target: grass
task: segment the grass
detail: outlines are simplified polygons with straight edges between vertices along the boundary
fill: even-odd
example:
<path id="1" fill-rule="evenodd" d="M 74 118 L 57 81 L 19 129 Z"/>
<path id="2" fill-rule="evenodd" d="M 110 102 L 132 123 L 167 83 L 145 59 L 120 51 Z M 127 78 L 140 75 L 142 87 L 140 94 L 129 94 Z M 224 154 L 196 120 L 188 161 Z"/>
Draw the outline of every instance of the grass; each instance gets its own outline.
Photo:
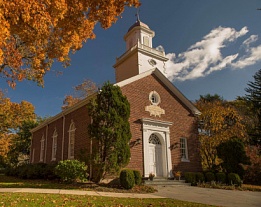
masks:
<path id="1" fill-rule="evenodd" d="M 115 192 L 118 193 L 152 193 L 158 191 L 153 188 L 153 187 L 141 185 L 142 186 L 134 186 L 134 188 L 129 190 L 124 189 L 117 183 L 103 184 L 99 184 L 99 185 L 92 182 L 79 183 L 71 184 L 67 184 L 61 183 L 56 180 L 38 180 L 20 179 L 15 177 L 9 176 L 5 176 L 4 174 L 0 174 L 0 188 L 33 188 L 54 189 L 73 189 L 89 191 Z"/>
<path id="2" fill-rule="evenodd" d="M 200 207 L 206 207 L 212 205 L 201 204 L 171 199 L 164 198 L 160 199 L 142 198 L 117 198 L 97 196 L 93 196 L 50 194 L 19 193 L 0 193 L 0 207 L 11 206 L 56 206 L 84 206 L 99 207 L 97 206 L 106 207 L 133 207 L 137 206 L 154 207 L 158 206 L 161 207 L 177 206 L 181 207 L 185 206 Z M 130 190 L 126 190 L 121 188 L 115 184 L 113 185 L 104 185 L 106 184 L 97 185 L 92 183 L 70 184 L 63 184 L 56 181 L 34 180 L 25 180 L 13 177 L 0 174 L 0 188 L 37 188 L 60 189 L 66 189 L 89 190 L 112 192 L 140 193 L 156 192 L 154 188 L 146 186 L 137 186 Z"/>
<path id="3" fill-rule="evenodd" d="M 0 193 L 0 206 L 26 206 L 31 207 L 38 206 L 68 206 L 105 207 L 133 207 L 137 206 L 154 207 L 170 207 L 168 206 L 175 207 L 181 207 L 185 206 L 198 207 L 206 207 L 212 205 L 201 204 L 170 199 L 143 199 L 137 198 L 119 198 L 88 196 L 67 195 L 53 194 L 44 194 L 14 193 Z"/>
<path id="4" fill-rule="evenodd" d="M 198 184 L 197 187 L 210 188 L 221 189 L 228 190 L 232 190 L 249 191 L 256 191 L 261 192 L 261 186 L 252 185 L 248 184 L 242 184 L 241 186 L 229 185 L 214 184 L 204 183 L 200 183 L 202 184 Z"/>

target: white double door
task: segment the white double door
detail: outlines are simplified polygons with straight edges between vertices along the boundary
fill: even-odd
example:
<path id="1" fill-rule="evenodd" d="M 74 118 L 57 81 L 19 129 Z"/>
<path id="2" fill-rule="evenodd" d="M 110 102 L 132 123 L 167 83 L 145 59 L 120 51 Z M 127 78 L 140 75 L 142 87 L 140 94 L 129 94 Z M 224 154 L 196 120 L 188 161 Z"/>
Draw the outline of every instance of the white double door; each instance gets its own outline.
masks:
<path id="1" fill-rule="evenodd" d="M 162 145 L 159 144 L 155 144 L 149 143 L 149 171 L 150 173 L 154 173 L 156 177 L 162 177 L 163 175 L 163 169 L 162 152 Z"/>

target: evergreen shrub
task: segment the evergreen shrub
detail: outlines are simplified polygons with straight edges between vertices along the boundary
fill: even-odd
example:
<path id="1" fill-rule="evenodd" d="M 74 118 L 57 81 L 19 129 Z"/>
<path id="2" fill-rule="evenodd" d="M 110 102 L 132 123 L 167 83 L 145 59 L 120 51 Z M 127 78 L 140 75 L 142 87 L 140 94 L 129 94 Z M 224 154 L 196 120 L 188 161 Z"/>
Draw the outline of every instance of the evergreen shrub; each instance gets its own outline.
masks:
<path id="1" fill-rule="evenodd" d="M 17 176 L 20 178 L 25 179 L 29 178 L 26 176 L 30 173 L 28 173 L 30 169 L 30 167 L 33 165 L 29 164 L 24 164 L 17 167 L 18 168 L 17 171 Z"/>
<path id="2" fill-rule="evenodd" d="M 5 175 L 9 176 L 13 176 L 18 177 L 24 179 L 52 179 L 56 178 L 54 174 L 54 167 L 56 166 L 55 164 L 37 163 L 35 164 L 24 164 L 17 166 L 10 166 L 6 167 L 5 171 Z"/>
<path id="3" fill-rule="evenodd" d="M 227 180 L 226 178 L 226 174 L 222 172 L 218 172 L 217 174 L 216 172 L 216 180 L 218 183 L 225 184 Z"/>
<path id="4" fill-rule="evenodd" d="M 241 186 L 242 183 L 239 175 L 235 173 L 229 173 L 228 176 L 228 184 L 230 185 L 234 185 Z"/>
<path id="5" fill-rule="evenodd" d="M 133 170 L 127 169 L 125 169 L 121 171 L 120 176 L 120 182 L 121 186 L 125 188 L 126 189 L 131 189 L 133 188 L 135 184 L 135 180 Z"/>
<path id="6" fill-rule="evenodd" d="M 185 172 L 184 175 L 186 184 L 187 183 L 191 183 L 191 185 L 196 185 L 196 173 L 192 172 Z"/>
<path id="7" fill-rule="evenodd" d="M 198 172 L 194 174 L 196 174 L 196 182 L 204 182 L 205 180 L 204 174 L 202 172 Z"/>
<path id="8" fill-rule="evenodd" d="M 70 183 L 75 182 L 79 179 L 80 181 L 87 179 L 88 174 L 87 173 L 87 167 L 84 162 L 81 162 L 77 160 L 63 160 L 65 161 L 60 161 L 58 164 L 55 168 L 55 174 L 64 182 Z"/>
<path id="9" fill-rule="evenodd" d="M 136 170 L 133 170 L 134 177 L 135 183 L 135 185 L 140 185 L 142 181 L 142 179 L 140 171 Z"/>
<path id="10" fill-rule="evenodd" d="M 211 182 L 217 180 L 215 178 L 215 174 L 212 172 L 206 172 L 205 174 L 206 182 Z"/>
<path id="11" fill-rule="evenodd" d="M 243 141 L 235 137 L 231 139 L 223 143 L 222 143 L 216 148 L 218 157 L 224 161 L 221 164 L 222 169 L 224 169 L 226 173 L 234 173 L 238 174 L 241 178 L 243 178 L 245 171 L 241 164 L 249 165 L 250 163 L 249 157 L 247 157 L 245 147 Z"/>
<path id="12" fill-rule="evenodd" d="M 7 176 L 15 176 L 16 172 L 15 173 L 15 168 L 11 166 L 7 166 L 5 169 L 4 174 Z"/>

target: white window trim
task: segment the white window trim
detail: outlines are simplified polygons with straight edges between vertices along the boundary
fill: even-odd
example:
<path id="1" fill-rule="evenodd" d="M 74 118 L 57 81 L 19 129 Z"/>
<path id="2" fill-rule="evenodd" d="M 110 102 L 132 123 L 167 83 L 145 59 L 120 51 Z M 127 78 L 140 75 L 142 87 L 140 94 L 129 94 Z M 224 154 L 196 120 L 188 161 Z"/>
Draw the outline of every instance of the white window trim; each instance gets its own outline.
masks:
<path id="1" fill-rule="evenodd" d="M 44 146 L 45 142 L 44 135 L 43 135 L 40 141 L 40 160 L 38 161 L 43 162 L 44 156 Z"/>
<path id="2" fill-rule="evenodd" d="M 141 118 L 142 124 L 143 138 L 143 148 L 144 156 L 143 154 L 144 164 L 144 177 L 149 177 L 150 170 L 149 169 L 149 138 L 152 133 L 156 133 L 157 135 L 161 137 L 162 150 L 163 168 L 163 177 L 172 177 L 172 172 L 171 174 L 172 168 L 171 152 L 170 147 L 170 131 L 169 126 L 170 126 L 174 123 L 164 121 L 156 120 L 148 118 L 143 118 L 142 120 Z"/>
<path id="3" fill-rule="evenodd" d="M 75 148 L 75 130 L 76 130 L 74 122 L 72 120 L 72 124 L 71 122 L 70 127 L 68 132 L 69 132 L 68 148 L 68 159 L 74 159 L 74 152 L 72 156 L 71 154 L 72 149 L 71 147 L 72 143 L 71 145 L 72 134 L 74 136 L 73 139 L 74 137 L 73 148 L 73 152 Z"/>
<path id="4" fill-rule="evenodd" d="M 52 160 L 50 161 L 55 161 L 56 160 L 57 150 L 57 139 L 58 135 L 56 129 L 55 130 L 52 137 Z"/>
<path id="5" fill-rule="evenodd" d="M 187 138 L 183 137 L 180 138 L 180 153 L 182 157 L 182 152 L 181 152 L 183 148 L 185 151 L 185 155 L 186 157 L 185 158 L 181 157 L 181 161 L 184 162 L 190 162 L 190 160 L 188 158 L 188 151 L 187 142 Z M 184 149 L 182 146 L 182 141 L 181 140 L 184 140 Z"/>

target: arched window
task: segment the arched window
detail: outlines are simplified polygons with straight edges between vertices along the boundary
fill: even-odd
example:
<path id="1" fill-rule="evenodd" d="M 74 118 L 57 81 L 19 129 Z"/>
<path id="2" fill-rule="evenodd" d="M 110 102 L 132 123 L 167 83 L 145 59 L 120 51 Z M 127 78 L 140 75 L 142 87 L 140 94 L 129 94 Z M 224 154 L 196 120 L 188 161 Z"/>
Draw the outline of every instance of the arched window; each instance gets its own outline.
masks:
<path id="1" fill-rule="evenodd" d="M 40 141 L 40 162 L 43 162 L 44 154 L 44 146 L 45 142 L 44 135 L 43 135 Z"/>
<path id="2" fill-rule="evenodd" d="M 152 144 L 161 145 L 161 144 L 160 140 L 156 134 L 151 134 L 149 138 L 149 143 Z"/>
<path id="3" fill-rule="evenodd" d="M 56 130 L 55 128 L 52 138 L 52 161 L 55 161 L 56 160 L 56 156 L 57 152 L 56 154 L 57 150 L 57 139 L 58 135 Z"/>
<path id="4" fill-rule="evenodd" d="M 72 122 L 69 129 L 69 136 L 68 151 L 68 159 L 74 159 L 74 155 L 75 139 L 75 130 L 76 130 L 74 122 L 72 120 Z"/>

